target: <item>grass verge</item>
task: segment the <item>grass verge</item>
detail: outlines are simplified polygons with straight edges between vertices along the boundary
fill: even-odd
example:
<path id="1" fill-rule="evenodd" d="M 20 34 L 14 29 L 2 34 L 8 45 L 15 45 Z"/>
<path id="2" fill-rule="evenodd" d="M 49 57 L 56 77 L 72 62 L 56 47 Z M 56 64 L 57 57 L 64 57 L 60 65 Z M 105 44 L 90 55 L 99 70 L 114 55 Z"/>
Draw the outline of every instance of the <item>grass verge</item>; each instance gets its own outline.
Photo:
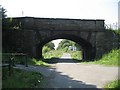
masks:
<path id="1" fill-rule="evenodd" d="M 119 57 L 120 49 L 116 49 L 111 51 L 107 54 L 103 55 L 103 57 L 101 59 L 90 62 L 84 62 L 82 63 L 93 64 L 98 64 L 108 66 L 120 66 L 119 61 L 120 60 Z"/>
<path id="2" fill-rule="evenodd" d="M 42 60 L 37 60 L 34 58 L 29 58 L 28 64 L 31 65 L 37 65 L 49 67 L 50 65 Z"/>
<path id="3" fill-rule="evenodd" d="M 30 72 L 22 70 L 17 69 L 13 69 L 12 75 L 10 76 L 8 76 L 8 69 L 7 68 L 3 68 L 2 73 L 3 71 L 2 76 L 2 87 L 5 88 L 34 88 L 41 87 L 42 86 L 42 82 L 44 78 L 43 77 L 40 73 L 32 72 Z"/>
<path id="4" fill-rule="evenodd" d="M 120 87 L 120 80 L 115 80 L 113 81 L 108 83 L 103 87 L 107 89 L 112 88 L 115 90 L 115 89 L 119 89 Z"/>

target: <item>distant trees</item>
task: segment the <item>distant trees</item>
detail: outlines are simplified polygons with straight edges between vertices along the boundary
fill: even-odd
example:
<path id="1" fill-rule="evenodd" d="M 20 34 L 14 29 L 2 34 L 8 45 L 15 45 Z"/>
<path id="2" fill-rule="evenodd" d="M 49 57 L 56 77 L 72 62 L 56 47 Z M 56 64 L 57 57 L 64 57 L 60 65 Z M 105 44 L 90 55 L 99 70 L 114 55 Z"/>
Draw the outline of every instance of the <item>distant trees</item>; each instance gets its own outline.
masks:
<path id="1" fill-rule="evenodd" d="M 12 18 L 7 18 L 7 13 L 6 15 L 7 10 L 5 8 L 0 5 L 0 11 L 1 17 L 0 18 L 2 21 L 2 29 L 5 30 L 14 29 L 14 27 L 15 27 L 17 23 L 12 24 L 14 23 L 13 22 Z"/>
<path id="2" fill-rule="evenodd" d="M 7 13 L 6 15 L 7 10 L 0 5 L 0 12 L 2 17 L 1 18 L 2 22 L 2 26 L 3 30 L 8 29 L 12 28 L 11 27 L 11 21 L 12 23 L 11 19 L 7 19 Z"/>
<path id="3" fill-rule="evenodd" d="M 55 46 L 54 43 L 50 42 L 44 45 L 48 47 L 51 49 L 52 50 L 53 50 Z"/>
<path id="4" fill-rule="evenodd" d="M 80 50 L 80 46 L 76 43 L 70 40 L 64 39 L 59 43 L 57 50 L 64 50 L 66 53 L 68 51 L 70 46 L 73 46 L 77 48 L 77 50 Z"/>
<path id="5" fill-rule="evenodd" d="M 45 53 L 55 49 L 54 47 L 55 47 L 54 43 L 50 42 L 46 44 L 45 44 L 42 50 L 43 53 Z"/>
<path id="6" fill-rule="evenodd" d="M 6 12 L 7 12 L 6 9 L 4 9 L 0 4 L 0 12 L 2 16 L 2 20 L 3 19 L 7 17 Z"/>

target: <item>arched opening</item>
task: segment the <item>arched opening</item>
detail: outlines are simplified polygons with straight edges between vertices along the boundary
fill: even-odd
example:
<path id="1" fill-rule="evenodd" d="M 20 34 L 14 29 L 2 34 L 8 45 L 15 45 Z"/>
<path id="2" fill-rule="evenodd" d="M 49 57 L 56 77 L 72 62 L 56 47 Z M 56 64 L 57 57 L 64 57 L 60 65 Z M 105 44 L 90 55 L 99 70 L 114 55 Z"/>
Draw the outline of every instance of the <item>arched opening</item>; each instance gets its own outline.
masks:
<path id="1" fill-rule="evenodd" d="M 55 39 L 57 40 L 53 40 L 44 45 L 42 49 L 42 55 L 44 59 L 59 58 L 73 59 L 80 60 L 78 61 L 82 60 L 82 49 L 80 45 L 75 42 L 72 41 L 67 39 Z"/>
<path id="2" fill-rule="evenodd" d="M 93 60 L 95 56 L 95 53 L 92 53 L 95 51 L 91 44 L 91 43 L 84 39 L 80 37 L 72 35 L 73 34 L 60 34 L 50 37 L 43 39 L 45 40 L 40 41 L 38 45 L 37 44 L 36 53 L 36 58 L 42 58 L 42 49 L 45 44 L 53 40 L 58 39 L 67 39 L 75 42 L 79 44 L 82 48 L 82 59 L 85 60 L 89 60 L 87 61 L 92 60 Z"/>

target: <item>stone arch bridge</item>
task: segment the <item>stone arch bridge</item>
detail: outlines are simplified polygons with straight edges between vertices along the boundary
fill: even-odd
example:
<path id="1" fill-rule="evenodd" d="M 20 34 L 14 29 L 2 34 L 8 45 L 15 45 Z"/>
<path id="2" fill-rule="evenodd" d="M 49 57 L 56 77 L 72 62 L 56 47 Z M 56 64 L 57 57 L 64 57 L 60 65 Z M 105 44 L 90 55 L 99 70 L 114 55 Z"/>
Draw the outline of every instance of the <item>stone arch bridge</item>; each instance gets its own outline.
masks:
<path id="1" fill-rule="evenodd" d="M 31 56 L 35 57 L 36 58 L 42 58 L 42 47 L 47 43 L 52 40 L 59 39 L 68 39 L 73 41 L 77 43 L 82 47 L 83 53 L 83 59 L 88 60 L 93 60 L 102 56 L 102 55 L 118 45 L 117 42 L 117 35 L 116 35 L 112 32 L 109 31 L 105 29 L 104 22 L 104 20 L 95 20 L 77 19 L 70 19 L 52 18 L 43 18 L 25 17 L 20 17 L 18 18 L 12 18 L 12 20 L 11 27 L 12 25 L 14 29 L 10 30 L 3 30 L 3 48 L 4 52 L 23 52 L 27 53 Z"/>

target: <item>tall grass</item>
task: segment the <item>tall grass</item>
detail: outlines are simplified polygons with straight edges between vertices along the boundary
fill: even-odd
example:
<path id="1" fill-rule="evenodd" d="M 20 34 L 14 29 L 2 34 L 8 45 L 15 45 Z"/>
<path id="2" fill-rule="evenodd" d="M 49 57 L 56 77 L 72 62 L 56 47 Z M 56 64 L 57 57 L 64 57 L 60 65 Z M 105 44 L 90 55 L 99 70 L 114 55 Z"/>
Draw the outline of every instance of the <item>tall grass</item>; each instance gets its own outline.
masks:
<path id="1" fill-rule="evenodd" d="M 118 64 L 119 60 L 119 57 L 120 49 L 116 49 L 111 51 L 107 54 L 103 55 L 103 56 L 100 60 L 96 60 L 95 62 L 92 63 L 105 65 L 115 66 L 119 66 L 119 62 Z"/>
<path id="2" fill-rule="evenodd" d="M 28 63 L 30 65 L 35 65 L 39 66 L 37 65 L 49 67 L 50 65 L 42 60 L 38 60 L 34 58 L 29 58 Z"/>
<path id="3" fill-rule="evenodd" d="M 8 69 L 7 68 L 3 68 L 2 73 L 3 71 L 2 76 L 3 76 L 2 79 L 2 87 L 5 88 L 32 88 L 41 87 L 42 86 L 41 83 L 43 80 L 43 76 L 39 73 L 34 72 L 30 72 L 22 70 L 17 69 L 13 69 L 12 75 L 10 77 L 8 74 Z"/>
<path id="4" fill-rule="evenodd" d="M 80 51 L 72 51 L 70 52 L 72 59 L 81 60 L 82 58 L 82 52 Z"/>
<path id="5" fill-rule="evenodd" d="M 64 51 L 55 50 L 51 50 L 51 51 L 44 53 L 43 54 L 44 59 L 53 58 L 55 57 L 60 58 L 62 56 L 63 52 Z"/>
<path id="6" fill-rule="evenodd" d="M 119 89 L 120 87 L 120 80 L 115 80 L 113 81 L 108 83 L 103 87 L 107 89 L 110 88 L 114 88 L 114 90 Z"/>
<path id="7" fill-rule="evenodd" d="M 119 58 L 120 49 L 113 49 L 115 50 L 111 50 L 108 54 L 103 55 L 101 59 L 90 62 L 84 62 L 82 63 L 91 64 L 98 64 L 108 66 L 120 66 L 119 62 L 120 58 L 119 60 L 120 56 Z"/>

